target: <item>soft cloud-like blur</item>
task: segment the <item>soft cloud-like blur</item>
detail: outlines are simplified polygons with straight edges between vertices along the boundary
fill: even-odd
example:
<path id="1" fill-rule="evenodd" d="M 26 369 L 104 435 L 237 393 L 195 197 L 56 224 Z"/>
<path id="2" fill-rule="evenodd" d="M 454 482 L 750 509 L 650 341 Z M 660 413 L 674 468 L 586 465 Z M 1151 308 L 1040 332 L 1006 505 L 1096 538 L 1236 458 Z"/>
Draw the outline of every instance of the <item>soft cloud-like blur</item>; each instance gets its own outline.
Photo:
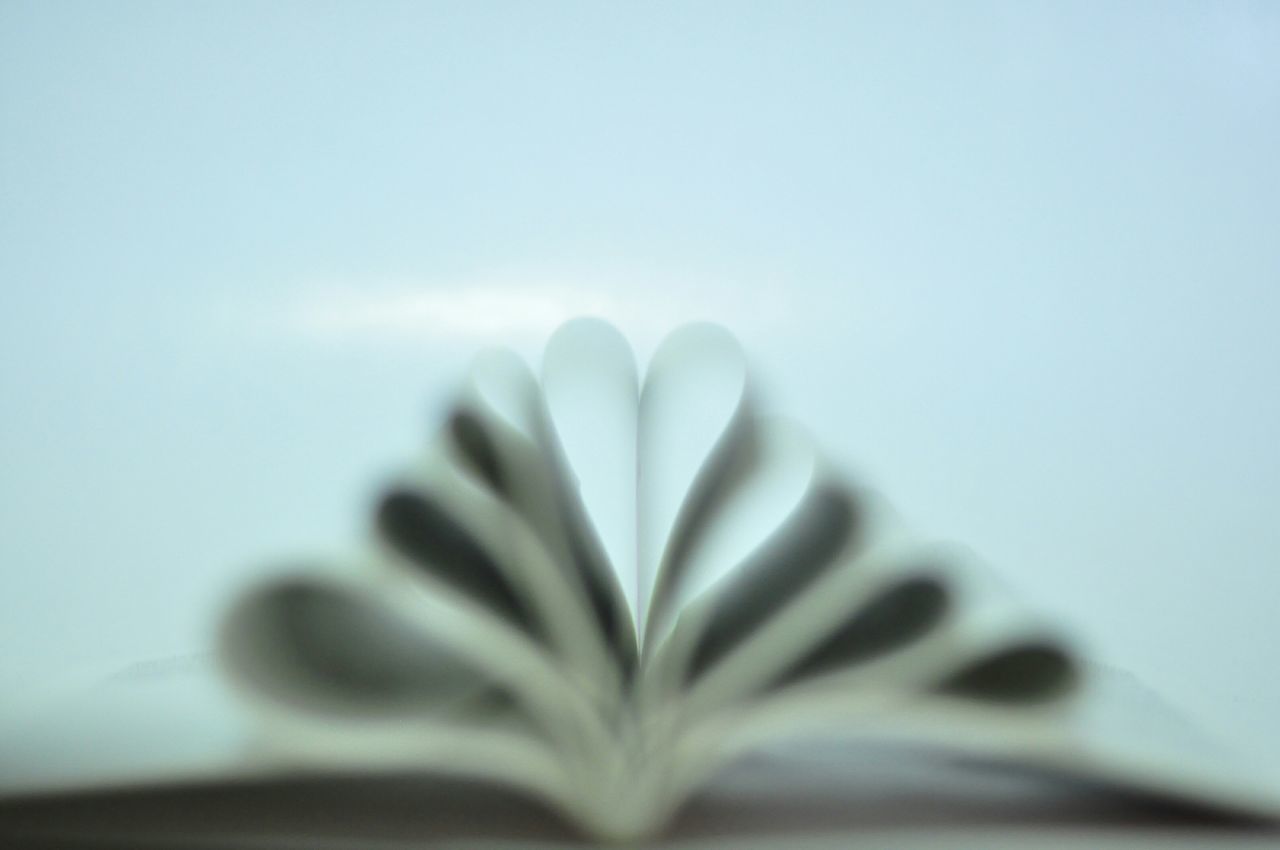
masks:
<path id="1" fill-rule="evenodd" d="M 577 316 L 598 316 L 626 326 L 631 334 L 651 344 L 673 328 L 688 321 L 712 320 L 738 328 L 767 332 L 794 320 L 794 306 L 772 289 L 746 279 L 732 284 L 706 278 L 691 278 L 676 271 L 639 273 L 635 270 L 592 270 L 486 269 L 469 276 L 446 280 L 394 279 L 315 281 L 299 288 L 299 294 L 284 303 L 250 302 L 240 307 L 248 313 L 273 315 L 282 321 L 262 323 L 265 330 L 339 343 L 356 341 L 411 345 L 448 340 L 465 345 L 495 344 L 533 345 L 535 350 L 559 325 Z M 745 310 L 740 294 L 755 283 L 751 306 Z"/>
<path id="2" fill-rule="evenodd" d="M 533 355 L 545 330 L 578 310 L 606 314 L 648 350 L 669 323 L 708 317 L 732 326 L 753 354 L 774 405 L 808 423 L 843 461 L 866 471 L 916 525 L 969 543 L 1030 598 L 1080 627 L 1106 661 L 1132 671 L 1200 721 L 1279 758 L 1280 570 L 1280 474 L 1277 318 L 1280 300 L 1280 10 L 1271 3 L 1061 3 L 333 4 L 211 4 L 3 3 L 0 18 L 0 683 L 77 665 L 171 655 L 205 647 L 212 599 L 280 557 L 340 547 L 359 537 L 371 488 L 417 449 L 475 347 L 506 339 Z"/>

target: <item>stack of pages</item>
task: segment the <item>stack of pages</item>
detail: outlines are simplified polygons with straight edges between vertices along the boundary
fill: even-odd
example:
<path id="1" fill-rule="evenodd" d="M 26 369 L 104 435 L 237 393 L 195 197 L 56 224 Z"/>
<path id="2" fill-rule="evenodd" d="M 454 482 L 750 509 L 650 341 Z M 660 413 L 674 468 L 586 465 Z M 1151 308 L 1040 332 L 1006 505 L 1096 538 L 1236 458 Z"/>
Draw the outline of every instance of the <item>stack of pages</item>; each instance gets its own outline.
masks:
<path id="1" fill-rule="evenodd" d="M 567 323 L 549 341 L 538 376 L 514 352 L 491 351 L 477 358 L 437 439 L 385 492 L 373 510 L 368 542 L 330 562 L 286 565 L 236 599 L 226 614 L 213 656 L 144 664 L 91 685 L 65 687 L 65 699 L 10 712 L 0 739 L 0 792 L 20 798 L 118 789 L 298 782 L 345 777 L 418 782 L 422 808 L 453 805 L 424 779 L 464 780 L 558 812 L 547 819 L 607 840 L 652 836 L 689 808 L 746 782 L 753 801 L 822 797 L 815 789 L 891 787 L 928 753 L 913 782 L 954 781 L 958 756 L 971 766 L 972 788 L 990 787 L 990 764 L 1005 765 L 1008 776 L 1047 775 L 1256 820 L 1280 817 L 1280 783 L 1199 740 L 1128 678 L 1083 662 L 1056 628 L 994 588 L 967 552 L 908 534 L 883 501 L 832 467 L 799 425 L 759 413 L 742 351 L 726 331 L 703 323 L 678 329 L 661 344 L 641 377 L 630 348 L 613 326 L 586 318 Z M 498 821 L 511 808 L 492 802 Z"/>

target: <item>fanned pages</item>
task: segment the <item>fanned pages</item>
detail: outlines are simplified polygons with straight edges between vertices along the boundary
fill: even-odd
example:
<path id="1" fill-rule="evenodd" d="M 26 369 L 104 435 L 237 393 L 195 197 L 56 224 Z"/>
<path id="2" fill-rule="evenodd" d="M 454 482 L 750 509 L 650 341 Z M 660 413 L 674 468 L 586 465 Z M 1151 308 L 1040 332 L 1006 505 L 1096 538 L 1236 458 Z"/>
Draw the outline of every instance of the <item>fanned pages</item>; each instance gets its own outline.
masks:
<path id="1" fill-rule="evenodd" d="M 1258 814 L 1275 813 L 1275 796 L 1234 792 L 1192 773 L 1165 773 L 1124 753 L 1077 749 L 1073 730 L 1091 685 L 1072 649 L 1049 623 L 972 579 L 970 554 L 904 533 L 882 501 L 835 469 L 798 424 L 758 414 L 743 352 L 725 329 L 701 323 L 677 329 L 663 342 L 642 374 L 622 334 L 602 321 L 581 318 L 561 327 L 548 344 L 539 376 L 511 351 L 480 354 L 439 434 L 385 491 L 373 510 L 369 541 L 352 564 L 309 564 L 251 589 L 235 602 L 222 624 L 219 658 L 236 691 L 256 709 L 268 740 L 290 759 L 339 769 L 431 771 L 482 778 L 538 794 L 593 834 L 622 839 L 654 832 L 716 771 L 745 752 L 786 739 L 818 735 L 915 741 Z"/>

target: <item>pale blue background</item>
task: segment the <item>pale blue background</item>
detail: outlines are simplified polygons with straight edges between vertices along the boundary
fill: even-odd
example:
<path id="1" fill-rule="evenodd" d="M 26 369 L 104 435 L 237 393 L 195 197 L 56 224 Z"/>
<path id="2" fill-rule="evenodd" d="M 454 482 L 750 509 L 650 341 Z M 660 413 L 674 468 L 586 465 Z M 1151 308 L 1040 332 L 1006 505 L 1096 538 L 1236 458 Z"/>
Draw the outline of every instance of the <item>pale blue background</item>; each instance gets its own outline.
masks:
<path id="1" fill-rule="evenodd" d="M 915 4 L 81 4 L 4 2 L 0 16 L 0 681 L 19 682 L 56 668 L 198 650 L 224 590 L 277 555 L 320 550 L 354 541 L 375 482 L 416 449 L 466 355 L 485 340 L 512 339 L 529 352 L 560 319 L 586 310 L 618 318 L 646 351 L 663 330 L 688 317 L 715 317 L 735 328 L 755 355 L 776 406 L 809 422 L 842 459 L 869 474 L 919 527 L 969 542 L 1028 597 L 1076 625 L 1103 658 L 1134 671 L 1201 722 L 1280 758 L 1280 472 L 1277 321 L 1280 302 L 1280 7 L 1273 3 Z"/>

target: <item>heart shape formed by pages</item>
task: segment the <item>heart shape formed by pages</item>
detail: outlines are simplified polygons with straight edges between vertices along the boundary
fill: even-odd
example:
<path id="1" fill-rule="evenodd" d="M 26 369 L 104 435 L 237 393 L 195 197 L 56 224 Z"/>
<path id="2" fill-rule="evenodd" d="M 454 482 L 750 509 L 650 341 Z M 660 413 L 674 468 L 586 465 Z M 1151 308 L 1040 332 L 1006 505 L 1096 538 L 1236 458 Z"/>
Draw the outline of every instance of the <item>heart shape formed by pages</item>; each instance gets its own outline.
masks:
<path id="1" fill-rule="evenodd" d="M 220 659 L 235 689 L 256 709 L 265 737 L 291 763 L 343 770 L 444 772 L 504 783 L 541 796 L 593 834 L 623 839 L 655 831 L 718 769 L 741 754 L 788 737 L 842 733 L 943 742 L 997 741 L 991 755 L 1027 750 L 1076 693 L 1081 670 L 1054 628 L 973 579 L 963 550 L 918 541 L 901 530 L 882 501 L 835 470 L 796 423 L 759 414 L 743 353 L 725 329 L 701 323 L 677 329 L 662 342 L 641 378 L 630 347 L 614 327 L 596 319 L 578 319 L 560 328 L 547 345 L 540 376 L 512 351 L 489 351 L 478 356 L 441 430 L 420 459 L 388 485 L 373 511 L 369 543 L 351 556 L 280 572 L 235 600 L 221 627 Z"/>

